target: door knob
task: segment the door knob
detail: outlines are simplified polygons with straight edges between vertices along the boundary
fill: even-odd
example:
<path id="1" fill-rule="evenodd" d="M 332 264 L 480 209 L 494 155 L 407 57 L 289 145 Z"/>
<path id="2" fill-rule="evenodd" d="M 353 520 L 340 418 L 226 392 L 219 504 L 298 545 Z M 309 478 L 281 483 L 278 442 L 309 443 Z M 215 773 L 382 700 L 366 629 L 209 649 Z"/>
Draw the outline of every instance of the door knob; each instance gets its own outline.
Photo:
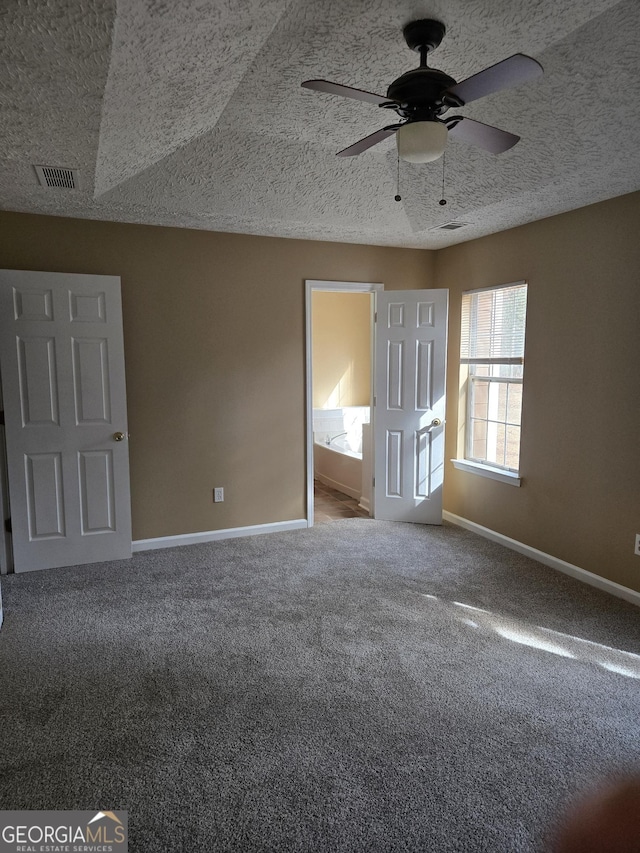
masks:
<path id="1" fill-rule="evenodd" d="M 440 418 L 434 418 L 430 426 L 433 427 L 438 427 L 442 425 L 442 422 Z"/>
<path id="2" fill-rule="evenodd" d="M 124 440 L 126 436 L 124 432 L 115 432 L 113 435 L 114 440 L 117 441 L 122 441 Z"/>

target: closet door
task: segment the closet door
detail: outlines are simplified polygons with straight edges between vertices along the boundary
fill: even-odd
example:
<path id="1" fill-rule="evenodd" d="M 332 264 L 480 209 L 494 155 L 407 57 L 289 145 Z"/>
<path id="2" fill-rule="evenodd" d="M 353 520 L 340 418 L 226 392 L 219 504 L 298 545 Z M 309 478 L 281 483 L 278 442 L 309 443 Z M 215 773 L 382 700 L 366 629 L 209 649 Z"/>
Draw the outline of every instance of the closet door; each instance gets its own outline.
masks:
<path id="1" fill-rule="evenodd" d="M 14 569 L 18 572 L 131 557 L 131 530 L 128 445 L 120 283 L 119 277 L 5 270 L 0 271 L 0 366 L 3 390 Z"/>

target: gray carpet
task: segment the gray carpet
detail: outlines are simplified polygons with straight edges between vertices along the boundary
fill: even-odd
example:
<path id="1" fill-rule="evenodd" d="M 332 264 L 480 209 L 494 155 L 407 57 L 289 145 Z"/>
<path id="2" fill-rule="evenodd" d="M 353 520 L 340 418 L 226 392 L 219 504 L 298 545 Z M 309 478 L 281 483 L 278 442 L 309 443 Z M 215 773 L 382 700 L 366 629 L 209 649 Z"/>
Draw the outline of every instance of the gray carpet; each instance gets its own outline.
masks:
<path id="1" fill-rule="evenodd" d="M 549 828 L 574 794 L 609 774 L 640 768 L 640 621 L 638 609 L 454 526 L 438 528 L 350 519 L 301 531 L 136 554 L 133 560 L 2 578 L 6 616 L 0 639 L 1 754 L 0 803 L 4 809 L 128 809 L 131 851 L 319 851 L 538 851 L 545 848 Z"/>

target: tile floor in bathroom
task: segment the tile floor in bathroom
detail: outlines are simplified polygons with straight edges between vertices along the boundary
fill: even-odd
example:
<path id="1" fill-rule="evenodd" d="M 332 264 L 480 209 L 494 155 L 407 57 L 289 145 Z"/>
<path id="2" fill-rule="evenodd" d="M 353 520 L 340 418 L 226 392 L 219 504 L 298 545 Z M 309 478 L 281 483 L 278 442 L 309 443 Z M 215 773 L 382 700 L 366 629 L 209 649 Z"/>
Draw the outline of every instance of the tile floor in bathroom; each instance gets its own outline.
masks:
<path id="1" fill-rule="evenodd" d="M 316 524 L 334 521 L 339 519 L 359 517 L 368 518 L 369 514 L 358 506 L 358 501 L 314 479 L 314 520 Z"/>

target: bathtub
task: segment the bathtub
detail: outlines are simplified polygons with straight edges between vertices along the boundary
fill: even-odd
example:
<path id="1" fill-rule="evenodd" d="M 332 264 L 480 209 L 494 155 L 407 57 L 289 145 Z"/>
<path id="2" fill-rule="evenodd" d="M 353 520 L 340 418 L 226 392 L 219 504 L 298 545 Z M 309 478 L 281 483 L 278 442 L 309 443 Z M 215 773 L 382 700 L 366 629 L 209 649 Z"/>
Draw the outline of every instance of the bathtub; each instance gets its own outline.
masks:
<path id="1" fill-rule="evenodd" d="M 369 509 L 368 495 L 370 490 L 368 479 L 363 489 L 363 471 L 368 471 L 366 460 L 363 465 L 363 433 L 368 433 L 368 425 L 370 414 L 370 407 L 344 407 L 340 409 L 314 409 L 314 476 L 323 483 L 358 500 L 363 508 Z M 365 480 L 370 475 L 365 474 Z"/>
<path id="2" fill-rule="evenodd" d="M 314 474 L 316 478 L 325 484 L 358 500 L 361 498 L 362 475 L 362 453 L 358 454 L 348 449 L 337 446 L 337 439 L 329 446 L 321 442 L 314 442 Z"/>
<path id="3" fill-rule="evenodd" d="M 353 458 L 362 459 L 362 437 L 361 432 L 357 439 L 352 434 L 341 435 L 322 441 L 316 441 L 315 444 L 320 446 L 325 447 L 331 451 L 353 457 Z"/>

